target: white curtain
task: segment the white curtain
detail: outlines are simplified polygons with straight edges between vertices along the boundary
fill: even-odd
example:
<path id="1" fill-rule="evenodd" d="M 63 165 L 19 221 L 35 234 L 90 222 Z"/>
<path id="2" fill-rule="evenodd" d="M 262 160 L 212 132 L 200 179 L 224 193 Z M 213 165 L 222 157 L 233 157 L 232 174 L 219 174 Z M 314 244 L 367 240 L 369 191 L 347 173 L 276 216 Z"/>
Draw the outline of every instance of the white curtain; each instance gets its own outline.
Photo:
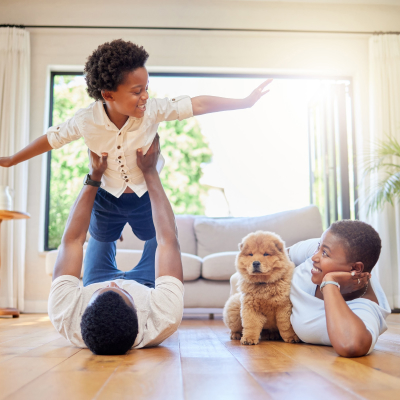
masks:
<path id="1" fill-rule="evenodd" d="M 30 42 L 29 33 L 23 29 L 15 28 L 0 28 L 0 156 L 9 156 L 20 150 L 29 143 L 29 112 L 30 90 Z M 13 221 L 3 221 L 1 225 L 1 268 L 0 307 L 16 307 L 23 312 L 24 308 L 25 249 L 26 239 L 26 220 L 15 220 Z M 13 210 L 17 211 L 26 212 L 27 208 L 27 197 L 28 167 L 26 162 L 8 169 L 0 167 L 0 185 L 9 186 L 13 191 Z"/>
<path id="2" fill-rule="evenodd" d="M 373 144 L 390 136 L 400 141 L 400 35 L 392 34 L 383 34 L 371 36 L 369 45 L 370 53 L 371 129 L 370 151 L 373 152 Z M 391 308 L 400 308 L 400 204 L 386 205 L 383 211 L 370 217 L 369 221 L 378 231 L 382 240 L 382 252 L 376 270 L 389 302 Z M 398 159 L 392 161 L 399 163 Z"/>

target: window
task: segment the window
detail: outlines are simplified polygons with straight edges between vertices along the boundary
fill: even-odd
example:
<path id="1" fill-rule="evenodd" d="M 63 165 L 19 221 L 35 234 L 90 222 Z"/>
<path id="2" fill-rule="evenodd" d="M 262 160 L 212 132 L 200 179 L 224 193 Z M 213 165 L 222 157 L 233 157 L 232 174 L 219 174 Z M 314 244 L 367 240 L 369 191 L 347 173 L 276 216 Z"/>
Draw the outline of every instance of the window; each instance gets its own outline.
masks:
<path id="1" fill-rule="evenodd" d="M 352 124 L 351 82 L 347 80 L 307 79 L 296 77 L 276 77 L 268 94 L 251 109 L 211 114 L 183 121 L 166 122 L 159 126 L 163 154 L 167 162 L 160 176 L 175 212 L 223 217 L 228 216 L 251 216 L 262 215 L 317 204 L 323 216 L 325 227 L 335 220 L 356 217 L 354 156 L 354 130 Z M 46 250 L 58 247 L 69 211 L 82 186 L 82 180 L 88 169 L 87 149 L 81 139 L 49 154 L 45 240 Z M 203 94 L 236 98 L 245 96 L 267 77 L 261 75 L 227 74 L 198 74 L 150 73 L 150 96 L 174 97 L 185 93 L 192 97 Z M 93 101 L 86 93 L 83 74 L 57 72 L 51 75 L 50 126 L 69 119 L 79 108 L 85 107 Z"/>

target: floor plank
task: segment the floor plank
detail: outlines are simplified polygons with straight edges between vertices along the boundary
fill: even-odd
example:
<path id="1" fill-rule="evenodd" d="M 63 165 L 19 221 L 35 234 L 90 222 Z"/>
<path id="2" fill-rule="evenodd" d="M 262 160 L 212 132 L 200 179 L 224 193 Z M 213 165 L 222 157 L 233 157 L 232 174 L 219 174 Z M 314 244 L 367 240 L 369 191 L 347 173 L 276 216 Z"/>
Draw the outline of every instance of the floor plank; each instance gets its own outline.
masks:
<path id="1" fill-rule="evenodd" d="M 205 321 L 184 321 L 179 331 L 180 345 L 184 394 L 186 399 L 196 400 L 213 399 L 227 399 L 231 400 L 240 399 L 272 399 L 251 375 L 234 357 L 219 340 L 215 333 L 203 322 Z"/>
<path id="2" fill-rule="evenodd" d="M 179 334 L 177 331 L 160 346 L 153 348 L 146 349 L 132 350 L 123 358 L 121 363 L 112 375 L 105 386 L 101 390 L 96 398 L 100 400 L 113 398 L 124 399 L 130 399 L 135 398 L 152 400 L 153 399 L 178 400 L 184 399 L 183 392 L 181 365 L 179 350 Z"/>
<path id="3" fill-rule="evenodd" d="M 46 357 L 29 358 L 21 356 L 18 356 L 0 364 L 0 399 L 3 399 L 12 393 L 16 391 L 62 362 L 65 358 L 44 358 Z"/>
<path id="4" fill-rule="evenodd" d="M 382 400 L 399 398 L 400 389 L 400 315 L 391 315 L 388 319 L 388 332 L 382 335 L 371 355 L 353 359 L 340 358 L 330 347 L 301 344 L 287 344 L 280 341 L 262 341 L 256 346 L 243 346 L 237 341 L 230 341 L 228 330 L 220 319 L 212 320 L 198 318 L 183 321 L 178 331 L 158 347 L 131 351 L 123 356 L 94 356 L 89 350 L 76 348 L 55 332 L 47 316 L 43 315 L 23 315 L 17 320 L 0 320 L 0 399 L 17 400 L 75 399 L 79 400 L 130 399 L 202 400 L 209 399 L 273 399 L 277 400 L 296 399 L 357 399 Z"/>
<path id="5" fill-rule="evenodd" d="M 256 346 L 242 346 L 239 341 L 233 341 L 229 339 L 229 331 L 218 323 L 214 323 L 211 328 L 216 332 L 220 340 L 235 357 L 252 375 L 268 394 L 275 399 L 313 399 L 320 400 L 322 391 L 324 394 L 324 400 L 337 399 L 356 399 L 358 397 L 326 379 L 299 362 L 277 350 L 273 345 L 276 342 L 262 341 Z"/>
<path id="6" fill-rule="evenodd" d="M 46 373 L 41 375 L 6 399 L 19 399 L 42 400 L 47 399 L 68 400 L 72 399 L 77 400 L 85 400 L 94 399 L 97 393 L 98 393 L 121 362 L 124 356 L 94 356 L 87 348 L 79 351 L 67 359 L 63 359 L 60 363 Z M 34 361 L 41 359 L 41 357 L 25 357 L 27 359 Z M 45 360 L 57 360 L 59 359 L 49 357 Z"/>

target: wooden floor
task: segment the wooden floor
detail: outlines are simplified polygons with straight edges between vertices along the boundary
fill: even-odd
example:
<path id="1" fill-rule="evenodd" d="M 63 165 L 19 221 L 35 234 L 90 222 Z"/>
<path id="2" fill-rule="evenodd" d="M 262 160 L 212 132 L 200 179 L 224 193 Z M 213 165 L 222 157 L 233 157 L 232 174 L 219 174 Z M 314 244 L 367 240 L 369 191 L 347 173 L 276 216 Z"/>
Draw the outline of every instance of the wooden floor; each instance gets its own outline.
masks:
<path id="1" fill-rule="evenodd" d="M 69 399 L 165 399 L 177 400 L 252 399 L 316 399 L 320 400 L 339 399 L 400 399 L 400 314 L 393 314 L 388 318 L 389 329 L 379 340 L 374 352 L 370 356 L 352 359 L 339 358 L 330 347 L 316 346 L 278 342 L 263 342 L 256 346 L 241 346 L 238 341 L 230 341 L 227 330 L 221 320 L 196 319 L 183 321 L 179 331 L 158 347 L 132 351 L 124 356 L 93 356 L 90 351 L 72 347 L 53 328 L 47 315 L 23 315 L 18 319 L 0 318 L 0 399 Z"/>

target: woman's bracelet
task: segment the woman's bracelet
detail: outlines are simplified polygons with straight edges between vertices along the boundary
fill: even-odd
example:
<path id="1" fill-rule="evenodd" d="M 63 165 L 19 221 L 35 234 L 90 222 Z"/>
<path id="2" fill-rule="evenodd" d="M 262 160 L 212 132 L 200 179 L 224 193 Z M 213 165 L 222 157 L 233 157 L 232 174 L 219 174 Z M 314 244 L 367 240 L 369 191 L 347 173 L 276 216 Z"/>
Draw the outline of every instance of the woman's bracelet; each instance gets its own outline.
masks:
<path id="1" fill-rule="evenodd" d="M 322 291 L 322 289 L 328 284 L 332 284 L 338 287 L 338 288 L 340 292 L 340 287 L 339 283 L 338 283 L 334 281 L 325 281 L 321 284 L 320 289 L 321 293 Z"/>

